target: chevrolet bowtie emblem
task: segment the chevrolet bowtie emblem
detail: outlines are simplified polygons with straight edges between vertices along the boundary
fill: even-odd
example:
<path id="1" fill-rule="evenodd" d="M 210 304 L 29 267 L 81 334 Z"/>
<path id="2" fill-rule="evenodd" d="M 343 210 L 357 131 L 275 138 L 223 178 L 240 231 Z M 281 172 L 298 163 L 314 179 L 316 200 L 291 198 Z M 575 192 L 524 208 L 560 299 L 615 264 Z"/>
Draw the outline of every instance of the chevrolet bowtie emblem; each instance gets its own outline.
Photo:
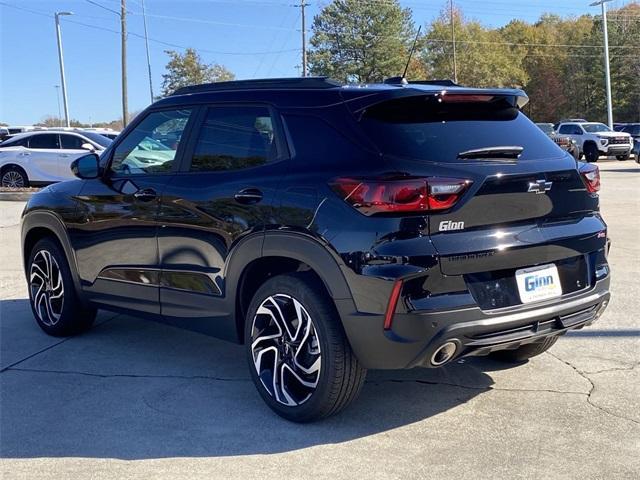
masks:
<path id="1" fill-rule="evenodd" d="M 552 185 L 552 182 L 544 180 L 545 179 L 541 179 L 534 182 L 530 182 L 528 188 L 528 192 L 539 194 L 543 194 L 551 189 Z"/>

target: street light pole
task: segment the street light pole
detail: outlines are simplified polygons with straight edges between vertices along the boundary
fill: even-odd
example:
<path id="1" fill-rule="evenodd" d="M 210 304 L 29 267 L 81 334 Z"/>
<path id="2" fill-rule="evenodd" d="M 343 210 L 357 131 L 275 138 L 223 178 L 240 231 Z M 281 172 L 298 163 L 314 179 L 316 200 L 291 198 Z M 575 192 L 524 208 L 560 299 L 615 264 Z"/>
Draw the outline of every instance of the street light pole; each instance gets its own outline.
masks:
<path id="1" fill-rule="evenodd" d="M 611 90 L 610 60 L 609 55 L 608 33 L 607 20 L 607 14 L 606 3 L 607 3 L 613 0 L 599 0 L 589 5 L 591 6 L 596 6 L 600 5 L 602 9 L 602 15 L 605 56 L 605 74 L 606 84 L 607 106 L 607 112 L 608 126 L 613 129 L 612 95 Z"/>
<path id="2" fill-rule="evenodd" d="M 58 85 L 54 85 L 54 86 L 56 90 L 57 101 L 58 111 L 58 123 L 61 122 L 61 114 L 60 95 L 60 86 Z M 62 125 L 57 125 L 60 126 Z"/>
<path id="3" fill-rule="evenodd" d="M 55 12 L 55 23 L 56 27 L 57 41 L 59 61 L 61 80 L 63 99 L 65 122 L 66 127 L 70 127 L 70 122 L 69 118 L 68 105 L 64 65 L 63 56 L 61 32 L 59 17 L 64 16 L 72 15 L 72 12 Z"/>
<path id="4" fill-rule="evenodd" d="M 152 81 L 149 46 L 148 37 L 146 15 L 145 8 L 145 4 L 144 0 L 142 0 L 141 4 L 142 8 L 143 21 L 145 41 L 146 51 L 147 64 L 149 85 L 150 95 L 150 102 L 153 103 L 154 99 Z"/>

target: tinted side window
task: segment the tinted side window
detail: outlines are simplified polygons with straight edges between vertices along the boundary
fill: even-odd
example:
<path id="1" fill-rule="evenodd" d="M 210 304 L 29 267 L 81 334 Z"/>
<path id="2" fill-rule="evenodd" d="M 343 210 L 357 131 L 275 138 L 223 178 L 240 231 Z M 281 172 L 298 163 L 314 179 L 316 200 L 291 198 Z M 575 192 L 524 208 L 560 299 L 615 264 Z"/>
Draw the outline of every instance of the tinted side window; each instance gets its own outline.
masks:
<path id="1" fill-rule="evenodd" d="M 32 149 L 59 149 L 59 139 L 58 134 L 38 134 L 40 135 L 35 135 L 29 138 L 28 143 L 28 147 Z"/>
<path id="2" fill-rule="evenodd" d="M 60 134 L 61 144 L 61 148 L 66 149 L 81 149 L 83 144 L 88 142 L 80 137 L 72 135 L 64 134 Z"/>
<path id="3" fill-rule="evenodd" d="M 123 140 L 115 149 L 110 169 L 115 175 L 129 175 L 170 172 L 172 168 L 183 133 L 191 113 L 190 109 L 154 112 L 146 116 Z"/>
<path id="4" fill-rule="evenodd" d="M 570 134 L 574 133 L 573 127 L 570 125 L 562 125 L 559 130 L 559 133 L 562 134 Z"/>
<path id="5" fill-rule="evenodd" d="M 210 108 L 202 125 L 194 152 L 191 164 L 191 171 L 209 171 L 234 170 L 253 167 L 265 164 L 277 157 L 277 151 L 272 119 L 268 108 L 259 106 L 243 107 L 221 106 Z"/>
<path id="6" fill-rule="evenodd" d="M 28 139 L 26 138 L 9 138 L 0 144 L 0 146 L 5 147 L 10 147 L 24 146 L 26 147 L 28 143 Z"/>

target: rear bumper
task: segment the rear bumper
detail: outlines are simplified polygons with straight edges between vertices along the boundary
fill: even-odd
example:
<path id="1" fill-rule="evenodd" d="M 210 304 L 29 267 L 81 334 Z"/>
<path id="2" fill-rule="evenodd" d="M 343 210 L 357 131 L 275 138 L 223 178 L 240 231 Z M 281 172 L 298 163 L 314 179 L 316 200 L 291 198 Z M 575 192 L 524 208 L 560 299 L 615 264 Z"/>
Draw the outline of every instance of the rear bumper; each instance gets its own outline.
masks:
<path id="1" fill-rule="evenodd" d="M 610 298 L 609 286 L 610 280 L 608 275 L 595 283 L 592 288 L 543 303 L 488 311 L 475 307 L 452 310 L 434 311 L 416 311 L 395 315 L 391 330 L 383 330 L 384 316 L 353 313 L 353 306 L 351 301 L 338 301 L 337 305 L 348 337 L 356 355 L 365 367 L 379 369 L 403 369 L 417 366 L 432 367 L 431 359 L 438 348 L 446 342 L 451 341 L 457 345 L 456 353 L 449 361 L 465 356 L 485 355 L 493 351 L 513 348 L 551 336 L 560 335 L 571 329 L 578 329 L 591 324 L 602 314 Z"/>

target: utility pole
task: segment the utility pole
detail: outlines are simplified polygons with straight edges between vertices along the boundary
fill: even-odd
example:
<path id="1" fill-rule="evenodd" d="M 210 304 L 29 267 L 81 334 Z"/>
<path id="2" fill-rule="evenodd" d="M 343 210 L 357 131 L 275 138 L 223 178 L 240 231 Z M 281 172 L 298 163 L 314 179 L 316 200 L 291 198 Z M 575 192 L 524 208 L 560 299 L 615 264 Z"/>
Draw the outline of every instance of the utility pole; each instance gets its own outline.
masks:
<path id="1" fill-rule="evenodd" d="M 121 23 L 121 65 L 122 87 L 122 104 L 123 128 L 127 126 L 128 122 L 128 104 L 127 81 L 127 67 L 126 62 L 127 54 L 126 39 L 127 41 L 126 22 L 126 0 L 121 0 L 121 11 L 120 15 Z"/>
<path id="2" fill-rule="evenodd" d="M 68 101 L 67 96 L 65 75 L 63 55 L 61 32 L 59 17 L 64 16 L 72 15 L 74 13 L 64 11 L 66 12 L 55 12 L 54 16 L 55 20 L 57 39 L 59 61 L 61 80 L 63 98 L 65 121 L 65 126 L 70 128 L 70 122 L 68 108 Z"/>
<path id="3" fill-rule="evenodd" d="M 613 0 L 600 0 L 590 4 L 590 6 L 596 6 L 601 5 L 602 9 L 603 32 L 604 38 L 605 62 L 605 66 L 607 105 L 607 115 L 609 128 L 613 129 L 612 95 L 611 90 L 610 64 L 608 38 L 607 15 L 606 3 L 607 3 Z"/>
<path id="4" fill-rule="evenodd" d="M 302 38 L 302 76 L 305 77 L 307 76 L 307 58 L 306 35 L 306 15 L 305 17 L 306 0 L 301 0 L 300 6 L 301 8 Z"/>
<path id="5" fill-rule="evenodd" d="M 150 92 L 150 100 L 152 104 L 154 101 L 153 89 L 152 82 L 152 78 L 150 62 L 150 56 L 148 38 L 147 25 L 145 8 L 145 4 L 144 0 L 141 1 L 143 19 L 144 31 L 146 51 L 147 64 L 148 70 L 149 88 Z"/>
<path id="6" fill-rule="evenodd" d="M 456 84 L 458 82 L 457 75 L 457 59 L 456 48 L 455 25 L 455 20 L 454 15 L 453 0 L 449 0 L 450 12 L 451 35 L 452 39 L 453 57 L 453 80 Z"/>
<path id="7" fill-rule="evenodd" d="M 61 114 L 60 95 L 60 85 L 54 85 L 54 86 L 56 90 L 57 101 L 58 111 L 58 121 L 59 125 L 57 126 L 63 126 L 59 124 L 62 122 Z"/>

